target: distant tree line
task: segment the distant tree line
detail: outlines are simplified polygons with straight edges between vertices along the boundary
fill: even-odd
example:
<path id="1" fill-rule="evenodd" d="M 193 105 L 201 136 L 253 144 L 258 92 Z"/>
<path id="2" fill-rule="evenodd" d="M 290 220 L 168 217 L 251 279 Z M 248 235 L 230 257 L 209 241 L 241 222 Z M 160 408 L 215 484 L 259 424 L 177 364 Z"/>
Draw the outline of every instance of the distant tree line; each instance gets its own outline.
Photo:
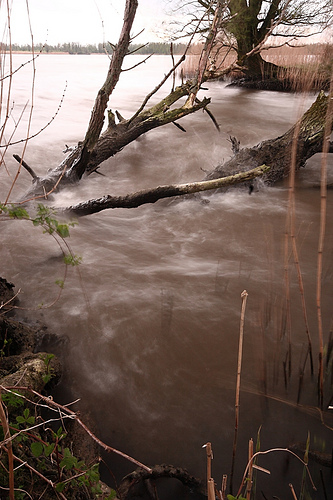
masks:
<path id="1" fill-rule="evenodd" d="M 105 53 L 105 51 L 112 53 L 113 49 L 111 43 L 101 44 L 103 43 L 82 45 L 78 43 L 66 43 L 54 45 L 38 43 L 34 45 L 34 52 L 54 53 L 57 52 L 73 54 L 82 54 Z M 134 44 L 130 45 L 129 52 L 134 52 L 137 54 L 150 54 L 152 53 L 162 55 L 170 54 L 170 43 L 153 42 L 146 45 L 138 44 Z M 12 51 L 32 52 L 32 46 L 28 44 L 22 45 L 13 43 L 12 46 Z M 173 45 L 173 53 L 177 55 L 183 53 L 186 47 L 186 44 L 178 43 Z"/>

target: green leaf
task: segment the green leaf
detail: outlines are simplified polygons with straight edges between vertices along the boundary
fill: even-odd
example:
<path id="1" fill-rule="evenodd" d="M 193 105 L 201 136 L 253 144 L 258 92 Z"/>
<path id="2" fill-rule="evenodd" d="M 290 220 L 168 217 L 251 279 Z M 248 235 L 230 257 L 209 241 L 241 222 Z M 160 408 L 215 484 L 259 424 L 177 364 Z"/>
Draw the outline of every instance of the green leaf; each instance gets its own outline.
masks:
<path id="1" fill-rule="evenodd" d="M 55 490 L 58 492 L 62 492 L 64 490 L 65 486 L 65 484 L 63 483 L 59 483 L 55 486 Z"/>
<path id="2" fill-rule="evenodd" d="M 76 255 L 65 255 L 63 259 L 66 265 L 69 265 L 76 266 L 80 264 L 83 258 Z"/>
<path id="3" fill-rule="evenodd" d="M 54 443 L 50 444 L 44 445 L 44 453 L 46 457 L 50 456 L 53 451 L 54 451 L 54 447 L 55 447 Z"/>
<path id="4" fill-rule="evenodd" d="M 67 224 L 58 224 L 56 230 L 57 234 L 63 238 L 69 237 L 69 228 Z"/>
<path id="5" fill-rule="evenodd" d="M 23 208 L 19 206 L 15 206 L 13 205 L 11 209 L 9 211 L 9 215 L 11 218 L 24 219 L 29 219 L 29 215 L 27 211 Z"/>
<path id="6" fill-rule="evenodd" d="M 2 394 L 2 400 L 8 408 L 9 407 L 13 408 L 17 408 L 20 406 L 24 405 L 24 401 L 21 394 L 18 392 L 10 392 Z"/>
<path id="7" fill-rule="evenodd" d="M 63 459 L 60 463 L 60 467 L 64 467 L 68 470 L 74 467 L 75 466 L 77 466 L 78 461 L 76 457 L 72 456 L 71 452 L 70 452 L 69 448 L 65 448 L 63 455 Z"/>
<path id="8" fill-rule="evenodd" d="M 110 494 L 107 498 L 106 500 L 111 500 L 115 499 L 117 495 L 116 491 L 112 489 Z"/>
<path id="9" fill-rule="evenodd" d="M 65 284 L 64 281 L 65 280 L 59 279 L 55 281 L 55 285 L 56 284 L 62 289 L 63 289 Z"/>
<path id="10" fill-rule="evenodd" d="M 42 379 L 45 385 L 51 380 L 52 376 L 52 374 L 47 374 L 43 376 L 42 375 Z"/>
<path id="11" fill-rule="evenodd" d="M 17 423 L 19 424 L 23 424 L 27 421 L 26 420 L 25 418 L 21 416 L 17 416 L 16 419 Z"/>
<path id="12" fill-rule="evenodd" d="M 32 442 L 31 445 L 31 450 L 34 456 L 37 458 L 41 456 L 44 450 L 44 447 L 42 443 L 40 442 Z"/>

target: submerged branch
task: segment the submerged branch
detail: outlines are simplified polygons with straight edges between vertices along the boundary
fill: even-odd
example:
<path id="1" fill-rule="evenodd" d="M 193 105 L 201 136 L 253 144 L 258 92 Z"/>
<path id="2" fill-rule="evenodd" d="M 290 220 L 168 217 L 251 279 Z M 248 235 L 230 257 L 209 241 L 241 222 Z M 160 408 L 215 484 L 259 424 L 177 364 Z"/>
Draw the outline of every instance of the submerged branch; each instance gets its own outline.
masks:
<path id="1" fill-rule="evenodd" d="M 248 181 L 262 175 L 269 170 L 269 166 L 263 165 L 249 171 L 222 178 L 211 180 L 184 184 L 160 186 L 152 189 L 143 190 L 138 192 L 123 196 L 115 196 L 107 195 L 101 198 L 91 200 L 74 205 L 63 210 L 64 212 L 74 214 L 78 216 L 88 215 L 99 212 L 106 209 L 117 208 L 135 208 L 141 205 L 149 203 L 154 203 L 160 199 L 191 194 L 203 191 L 212 190 Z"/>

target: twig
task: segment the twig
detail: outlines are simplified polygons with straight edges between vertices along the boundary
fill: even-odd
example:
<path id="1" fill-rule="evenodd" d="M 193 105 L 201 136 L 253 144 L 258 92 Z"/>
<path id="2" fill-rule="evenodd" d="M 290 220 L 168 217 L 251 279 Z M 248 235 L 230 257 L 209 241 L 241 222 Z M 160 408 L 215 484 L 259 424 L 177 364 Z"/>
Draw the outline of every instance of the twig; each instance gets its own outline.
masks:
<path id="1" fill-rule="evenodd" d="M 13 156 L 15 160 L 23 166 L 32 177 L 34 181 L 38 180 L 38 176 L 37 175 L 34 171 L 19 155 L 15 154 Z"/>
<path id="2" fill-rule="evenodd" d="M 251 459 L 248 463 L 245 469 L 243 476 L 243 478 L 238 491 L 236 497 L 240 496 L 242 489 L 244 485 L 250 464 L 250 463 L 254 461 L 257 456 L 261 455 L 265 455 L 274 452 L 283 451 L 281 452 L 286 452 L 290 454 L 296 458 L 303 464 L 306 469 L 309 478 L 313 489 L 317 492 L 317 488 L 315 486 L 307 464 L 295 453 L 287 448 L 274 448 L 264 451 L 259 451 L 254 454 L 253 455 Z M 258 470 L 260 470 L 257 466 Z"/>
<path id="3" fill-rule="evenodd" d="M 37 475 L 47 483 L 54 489 L 55 488 L 55 484 L 50 480 L 42 474 L 36 469 L 32 467 L 29 463 L 25 462 L 21 459 L 15 455 L 13 455 L 14 459 L 22 464 L 26 467 L 32 472 Z M 63 500 L 67 500 L 65 496 L 60 492 L 57 492 L 59 495 Z M 4 448 L 6 450 L 7 450 L 5 446 Z"/>
<path id="4" fill-rule="evenodd" d="M 171 43 L 170 46 L 170 52 L 172 63 L 173 68 L 175 64 L 175 62 L 173 50 L 173 43 Z M 173 92 L 175 88 L 175 80 L 176 76 L 175 72 L 173 72 L 172 85 L 172 89 L 171 91 Z"/>
<path id="5" fill-rule="evenodd" d="M 130 123 L 139 115 L 146 105 L 147 103 L 154 94 L 160 89 L 170 76 L 176 69 L 185 59 L 185 55 L 183 55 L 177 63 L 171 69 L 165 76 L 161 81 L 145 98 L 141 105 L 135 113 L 129 120 L 129 124 Z"/>
<path id="6" fill-rule="evenodd" d="M 295 178 L 297 158 L 297 151 L 298 147 L 297 142 L 300 131 L 300 122 L 298 122 L 295 127 L 293 138 L 291 157 L 290 173 L 289 178 L 289 213 L 290 235 L 294 262 L 297 272 L 299 288 L 301 299 L 303 316 L 304 320 L 306 333 L 308 341 L 308 353 L 310 357 L 310 363 L 311 375 L 313 375 L 313 366 L 312 343 L 306 305 L 303 280 L 299 259 L 295 230 Z"/>
<path id="7" fill-rule="evenodd" d="M 221 491 L 220 490 L 222 500 L 226 500 L 227 497 L 226 496 L 227 478 L 227 476 L 225 473 L 222 478 Z"/>
<path id="8" fill-rule="evenodd" d="M 44 192 L 44 194 L 32 197 L 19 202 L 18 204 L 24 204 L 29 202 L 32 201 L 43 198 L 45 199 L 57 189 L 57 187 L 64 176 L 66 172 L 67 168 L 67 165 L 65 165 L 62 172 L 59 177 L 57 181 L 54 185 L 48 192 Z"/>
<path id="9" fill-rule="evenodd" d="M 22 390 L 27 391 L 35 395 L 45 402 L 46 402 L 48 406 L 61 410 L 70 417 L 74 418 L 78 423 L 94 441 L 100 445 L 103 449 L 109 453 L 111 452 L 123 457 L 149 473 L 153 470 L 132 457 L 114 448 L 107 445 L 96 436 L 82 421 L 78 416 L 77 413 L 71 410 L 65 406 L 59 404 L 45 396 L 30 388 L 25 386 L 21 387 L 14 386 L 16 387 L 9 387 L 4 389 Z"/>
<path id="10" fill-rule="evenodd" d="M 130 67 L 125 69 L 121 69 L 121 72 L 124 72 L 132 70 L 137 67 L 145 63 L 148 59 L 154 55 L 155 54 L 149 54 L 146 58 L 141 61 Z"/>
<path id="11" fill-rule="evenodd" d="M 66 80 L 65 88 L 57 109 L 56 111 L 49 121 L 35 133 L 23 139 L 22 139 L 15 141 L 9 142 L 6 144 L 0 145 L 0 149 L 1 148 L 14 145 L 31 140 L 31 139 L 36 137 L 51 125 L 51 124 L 55 119 L 59 113 L 62 106 L 64 100 L 67 87 L 67 82 Z"/>
<path id="12" fill-rule="evenodd" d="M 14 296 L 10 298 L 7 302 L 3 303 L 0 304 L 0 309 L 4 308 L 6 306 L 11 302 L 18 296 L 21 291 L 21 289 L 19 289 Z"/>
<path id="13" fill-rule="evenodd" d="M 246 495 L 246 500 L 250 500 L 252 487 L 253 481 L 252 482 L 253 470 L 253 461 L 251 460 L 253 455 L 253 441 L 252 437 L 249 441 L 248 457 L 249 459 L 250 464 L 248 474 L 247 482 Z"/>
<path id="14" fill-rule="evenodd" d="M 294 500 L 298 500 L 293 486 L 290 482 L 289 485 L 289 486 L 291 490 L 291 492 L 293 496 Z"/>

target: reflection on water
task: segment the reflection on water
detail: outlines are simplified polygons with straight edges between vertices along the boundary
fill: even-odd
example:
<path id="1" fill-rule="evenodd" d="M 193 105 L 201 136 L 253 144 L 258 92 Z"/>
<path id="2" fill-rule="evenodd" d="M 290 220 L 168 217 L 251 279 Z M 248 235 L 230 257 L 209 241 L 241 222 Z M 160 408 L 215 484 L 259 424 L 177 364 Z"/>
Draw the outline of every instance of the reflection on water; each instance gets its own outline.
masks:
<path id="1" fill-rule="evenodd" d="M 291 306 L 291 375 L 286 377 L 289 347 L 284 286 L 284 245 L 288 192 L 286 186 L 280 185 L 251 195 L 241 190 L 203 196 L 205 200 L 163 201 L 131 210 L 120 209 L 94 215 L 82 220 L 72 231 L 70 242 L 72 249 L 84 259 L 79 271 L 71 269 L 61 300 L 50 309 L 21 313 L 27 318 L 45 322 L 51 331 L 68 340 L 62 349 L 52 346 L 63 359 L 65 372 L 56 397 L 81 397 L 81 407 L 88 409 L 96 421 L 99 435 L 103 440 L 148 464 L 169 463 L 188 468 L 193 475 L 205 477 L 205 455 L 201 445 L 211 440 L 214 451 L 213 475 L 219 482 L 223 472 L 229 475 L 234 425 L 234 406 L 241 293 L 245 288 L 249 294 L 246 314 L 239 436 L 235 481 L 238 485 L 247 460 L 246 442 L 261 429 L 261 448 L 282 447 L 305 440 L 310 429 L 313 445 L 331 453 L 332 433 L 321 425 L 319 415 L 296 405 L 300 367 L 304 364 L 307 344 L 296 272 L 289 254 Z M 149 133 L 106 162 L 100 170 L 107 177 L 95 176 L 60 194 L 52 203 L 60 207 L 103 194 L 122 194 L 161 184 L 199 180 L 215 165 L 231 156 L 229 136 L 234 135 L 246 146 L 283 133 L 296 119 L 302 107 L 307 106 L 314 97 L 230 89 L 219 83 L 210 83 L 205 94 L 212 97 L 211 109 L 221 126 L 221 134 L 217 133 L 207 116 L 200 113 L 182 120 L 186 135 L 171 125 Z M 58 117 L 44 134 L 30 142 L 25 160 L 41 173 L 63 159 L 63 145 L 82 139 L 96 90 L 103 80 L 106 62 L 102 56 L 51 56 L 40 57 L 38 99 L 34 114 L 34 129 L 42 127 L 52 106 L 56 108 L 64 80 L 69 80 L 65 101 Z M 22 289 L 21 302 L 26 308 L 51 301 L 57 292 L 55 282 L 63 273 L 59 250 L 46 235 L 38 236 L 25 223 L 19 221 L 2 226 L 1 250 L 2 275 Z M 298 178 L 296 230 L 314 351 L 317 352 L 316 277 L 320 196 L 317 174 L 320 160 L 317 156 Z M 169 60 L 162 56 L 149 61 L 121 83 L 110 106 L 127 117 L 158 80 L 154 73 L 163 74 Z M 287 456 L 277 453 L 260 459 L 259 464 L 271 470 L 271 476 L 258 476 L 259 486 L 269 499 L 274 495 L 289 499 L 289 483 L 300 484 L 303 467 Z M 332 312 L 332 197 L 329 191 L 323 274 L 323 317 L 325 340 L 327 344 Z M 316 382 L 306 370 L 300 402 L 305 405 L 316 405 Z M 110 455 L 107 462 L 118 478 L 131 469 L 129 465 Z M 14 197 L 20 195 L 28 180 L 22 172 Z M 314 468 L 314 479 L 319 482 L 317 498 L 324 498 L 318 470 Z M 333 491 L 329 473 L 324 471 L 327 491 Z M 9 182 L 1 171 L 3 192 Z M 326 404 L 332 394 L 327 390 Z M 9 169 L 15 166 L 8 160 Z"/>

